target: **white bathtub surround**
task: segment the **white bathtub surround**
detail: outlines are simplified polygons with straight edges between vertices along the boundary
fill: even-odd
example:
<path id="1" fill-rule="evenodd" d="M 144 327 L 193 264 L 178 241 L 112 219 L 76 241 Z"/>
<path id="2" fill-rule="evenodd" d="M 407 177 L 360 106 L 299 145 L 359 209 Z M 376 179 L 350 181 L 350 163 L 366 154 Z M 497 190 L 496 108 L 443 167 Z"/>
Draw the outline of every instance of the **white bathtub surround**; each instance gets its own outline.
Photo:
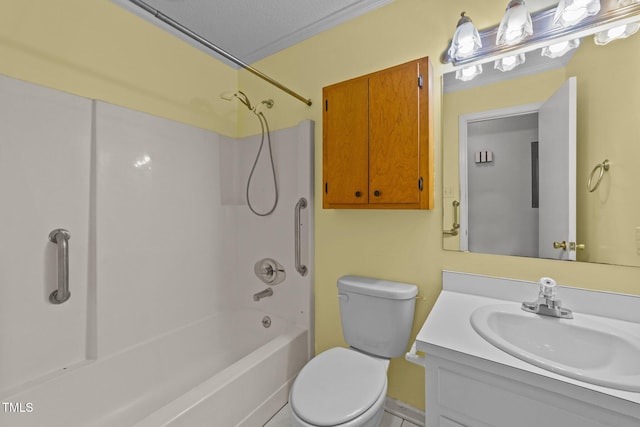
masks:
<path id="1" fill-rule="evenodd" d="M 286 402 L 286 387 L 306 361 L 306 331 L 283 319 L 272 317 L 271 328 L 264 328 L 260 322 L 265 313 L 246 309 L 217 314 L 114 355 L 103 358 L 3 399 L 9 402 L 30 402 L 34 409 L 32 413 L 0 413 L 1 425 L 62 427 L 69 426 L 137 426 L 142 427 L 218 425 L 239 425 L 262 405 L 267 405 L 266 411 L 257 412 L 261 420 L 268 419 L 275 411 L 282 403 L 271 396 L 280 392 Z M 244 424 L 248 426 L 261 424 L 255 421 Z"/>
<path id="2" fill-rule="evenodd" d="M 0 76 L 0 193 L 2 197 L 0 221 L 5 227 L 4 235 L 5 242 L 0 250 L 0 395 L 62 367 L 74 366 L 87 358 L 87 294 L 90 277 L 88 258 L 90 206 L 92 113 L 90 100 Z M 71 297 L 66 303 L 57 306 L 49 303 L 48 297 L 56 287 L 56 246 L 48 240 L 49 233 L 56 228 L 64 228 L 70 231 L 69 251 L 72 267 L 70 271 Z"/>
<path id="3" fill-rule="evenodd" d="M 0 401 L 32 405 L 32 412 L 0 411 L 0 425 L 33 426 L 72 427 L 130 425 L 152 415 L 173 426 L 221 405 L 227 417 L 219 425 L 261 425 L 286 402 L 290 380 L 309 357 L 311 346 L 313 251 L 313 122 L 307 121 L 294 128 L 274 131 L 271 136 L 281 194 L 277 209 L 270 217 L 260 218 L 251 214 L 244 200 L 244 188 L 258 145 L 255 137 L 236 140 L 162 118 L 0 77 L 0 188 L 9 208 L 0 210 L 0 216 L 14 244 L 0 249 Z M 47 300 L 56 285 L 55 245 L 47 241 L 50 230 L 64 228 L 70 231 L 70 300 L 58 306 Z M 287 270 L 286 280 L 273 288 L 274 295 L 255 302 L 251 295 L 267 287 L 253 273 L 254 262 L 267 257 L 276 259 Z M 294 269 L 293 208 L 301 196 L 307 198 L 309 207 L 300 213 L 303 230 L 302 259 L 311 271 L 303 278 Z M 193 414 L 178 419 L 162 406 L 193 409 Z M 267 181 L 266 171 L 257 168 L 255 182 Z M 271 317 L 271 328 L 263 328 L 263 316 Z"/>
<path id="4" fill-rule="evenodd" d="M 314 222 L 313 181 L 313 142 L 314 124 L 310 121 L 303 121 L 296 127 L 271 132 L 275 166 L 278 173 L 279 203 L 274 214 L 264 217 L 255 216 L 247 207 L 245 197 L 247 179 L 260 143 L 260 134 L 236 140 L 222 137 L 220 146 L 222 163 L 220 171 L 220 179 L 224 184 L 222 188 L 222 206 L 225 218 L 224 245 L 228 262 L 225 266 L 227 277 L 231 283 L 244 283 L 246 287 L 229 286 L 224 288 L 225 303 L 242 306 L 247 304 L 275 313 L 295 323 L 310 325 L 313 317 L 312 285 L 313 271 L 313 226 Z M 254 274 L 254 263 L 265 258 L 272 258 L 283 266 L 286 272 L 286 281 L 272 287 L 273 295 L 254 303 L 252 295 L 269 287 Z M 252 205 L 259 211 L 268 210 L 272 203 L 272 186 L 270 165 L 264 149 L 257 167 L 250 189 L 254 193 L 259 186 L 264 186 L 264 194 L 251 194 Z M 307 200 L 307 208 L 301 210 L 301 261 L 310 269 L 304 277 L 295 270 L 294 255 L 294 221 L 295 205 L 302 196 Z M 313 345 L 312 335 L 309 345 Z"/>
<path id="5" fill-rule="evenodd" d="M 218 134 L 98 101 L 96 106 L 97 202 L 96 225 L 97 229 L 98 357 L 108 355 L 169 331 L 177 326 L 189 324 L 221 309 L 225 303 L 220 291 L 226 278 L 223 274 L 224 252 L 221 236 L 225 226 L 220 202 L 221 182 L 218 172 L 220 162 Z"/>
<path id="6" fill-rule="evenodd" d="M 482 338 L 472 327 L 470 320 L 472 313 L 480 307 L 513 305 L 519 307 L 521 302 L 535 300 L 538 294 L 538 283 L 443 271 L 443 291 L 417 337 L 417 350 L 425 353 L 427 408 L 427 425 L 442 423 L 453 426 L 517 425 L 522 427 L 537 426 L 544 420 L 552 425 L 583 427 L 588 426 L 637 426 L 640 422 L 640 393 L 605 387 L 565 376 L 530 364 L 499 349 Z M 640 337 L 640 297 L 558 286 L 558 295 L 564 307 L 572 309 L 576 319 L 599 316 L 601 322 L 620 325 L 625 333 Z M 552 319 L 557 322 L 571 322 L 575 319 Z"/>

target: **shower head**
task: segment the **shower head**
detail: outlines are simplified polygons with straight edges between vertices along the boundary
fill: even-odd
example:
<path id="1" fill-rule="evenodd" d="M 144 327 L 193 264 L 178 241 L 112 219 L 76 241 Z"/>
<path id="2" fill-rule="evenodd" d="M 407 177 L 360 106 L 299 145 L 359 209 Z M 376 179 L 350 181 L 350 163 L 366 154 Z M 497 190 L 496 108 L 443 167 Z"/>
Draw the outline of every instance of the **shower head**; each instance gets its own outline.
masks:
<path id="1" fill-rule="evenodd" d="M 253 108 L 247 96 L 241 91 L 234 92 L 230 91 L 227 91 L 220 94 L 220 97 L 225 100 L 230 101 L 234 98 L 236 98 L 246 106 L 249 110 L 253 110 Z"/>

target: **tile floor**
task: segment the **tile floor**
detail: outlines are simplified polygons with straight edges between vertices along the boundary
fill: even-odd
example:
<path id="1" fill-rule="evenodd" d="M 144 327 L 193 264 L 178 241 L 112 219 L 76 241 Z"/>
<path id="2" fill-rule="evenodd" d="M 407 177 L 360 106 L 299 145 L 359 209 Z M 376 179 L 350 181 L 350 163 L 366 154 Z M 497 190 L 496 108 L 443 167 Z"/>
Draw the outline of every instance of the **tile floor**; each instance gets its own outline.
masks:
<path id="1" fill-rule="evenodd" d="M 289 405 L 287 404 L 270 420 L 266 423 L 264 427 L 291 427 L 290 412 Z M 380 427 L 419 427 L 417 425 L 385 411 Z"/>

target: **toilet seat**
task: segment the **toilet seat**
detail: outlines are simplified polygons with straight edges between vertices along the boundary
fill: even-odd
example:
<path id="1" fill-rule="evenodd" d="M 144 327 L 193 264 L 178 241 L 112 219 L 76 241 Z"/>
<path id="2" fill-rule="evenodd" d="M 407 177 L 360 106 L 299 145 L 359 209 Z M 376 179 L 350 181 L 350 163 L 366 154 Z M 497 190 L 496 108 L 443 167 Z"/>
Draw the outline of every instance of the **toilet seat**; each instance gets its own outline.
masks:
<path id="1" fill-rule="evenodd" d="M 386 372 L 387 361 L 363 354 L 353 350 L 340 347 L 336 347 L 322 353 L 311 360 L 300 372 L 294 383 L 291 393 L 290 400 L 291 409 L 300 418 L 313 426 L 334 426 L 346 423 L 360 416 L 372 407 L 380 398 L 381 394 L 385 392 L 387 379 Z"/>

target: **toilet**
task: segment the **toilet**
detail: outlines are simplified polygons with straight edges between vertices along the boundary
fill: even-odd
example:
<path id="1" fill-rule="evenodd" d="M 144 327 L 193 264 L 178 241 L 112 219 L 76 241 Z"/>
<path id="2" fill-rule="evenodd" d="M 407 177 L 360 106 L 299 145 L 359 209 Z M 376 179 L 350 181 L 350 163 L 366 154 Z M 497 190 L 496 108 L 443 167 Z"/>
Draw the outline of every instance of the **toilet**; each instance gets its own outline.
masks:
<path id="1" fill-rule="evenodd" d="M 337 282 L 341 321 L 344 338 L 350 348 L 336 347 L 323 352 L 312 359 L 304 366 L 293 383 L 289 398 L 293 427 L 310 427 L 331 426 L 350 427 L 378 427 L 382 419 L 387 390 L 387 374 L 390 358 L 403 356 L 408 346 L 413 319 L 417 289 L 416 285 L 354 276 L 342 276 Z"/>

